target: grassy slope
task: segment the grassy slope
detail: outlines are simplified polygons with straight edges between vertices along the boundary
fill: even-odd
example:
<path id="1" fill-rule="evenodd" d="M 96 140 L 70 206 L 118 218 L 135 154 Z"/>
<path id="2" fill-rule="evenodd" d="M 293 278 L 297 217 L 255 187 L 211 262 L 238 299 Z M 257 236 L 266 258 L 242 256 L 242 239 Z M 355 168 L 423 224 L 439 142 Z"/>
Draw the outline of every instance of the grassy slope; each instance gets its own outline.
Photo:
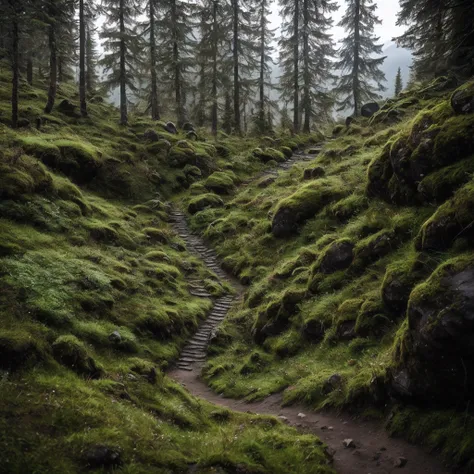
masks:
<path id="1" fill-rule="evenodd" d="M 449 104 L 449 91 L 439 91 L 436 84 L 404 96 L 385 109 L 372 121 L 361 120 L 347 129 L 341 126 L 335 129 L 336 139 L 326 145 L 323 153 L 310 164 L 296 166 L 262 189 L 258 182 L 245 187 L 226 199 L 225 207 L 205 210 L 192 216 L 192 225 L 211 241 L 227 266 L 244 282 L 251 282 L 244 303 L 225 322 L 211 349 L 213 356 L 204 369 L 204 375 L 212 388 L 229 396 L 253 400 L 281 390 L 287 403 L 299 400 L 318 408 L 326 406 L 345 407 L 361 411 L 369 416 L 386 417 L 388 400 L 385 387 L 391 369 L 399 363 L 399 353 L 407 338 L 406 310 L 411 290 L 444 263 L 459 256 L 468 260 L 473 256 L 468 236 L 461 230 L 450 243 L 435 252 L 421 242 L 427 241 L 429 223 L 442 223 L 443 216 L 452 216 L 468 229 L 473 217 L 469 210 L 473 153 L 468 144 L 473 116 L 454 116 Z M 393 400 L 389 405 L 392 414 L 388 427 L 392 432 L 443 451 L 450 460 L 471 469 L 474 452 L 473 418 L 468 409 L 461 412 L 393 405 Z M 435 164 L 423 176 L 418 191 L 386 175 L 386 150 L 398 142 L 410 147 L 412 142 L 420 142 L 420 134 L 442 129 L 431 150 L 424 150 L 424 157 Z M 275 238 L 271 232 L 271 221 L 282 207 L 305 216 L 297 233 L 288 238 Z M 352 245 L 353 259 L 343 269 L 323 270 L 332 246 L 344 242 Z M 398 302 L 384 299 L 384 292 L 394 280 L 400 281 L 403 294 Z M 303 181 L 303 169 L 318 166 L 324 169 L 324 177 Z M 395 123 L 387 118 L 391 110 L 401 111 L 403 119 Z M 335 374 L 342 376 L 334 386 L 328 384 L 329 377 Z M 424 141 L 413 153 L 413 161 L 423 152 Z M 321 190 L 326 190 L 321 203 Z"/>
<path id="2" fill-rule="evenodd" d="M 2 454 L 1 472 L 24 473 L 102 472 L 106 466 L 126 473 L 163 472 L 187 472 L 190 465 L 198 463 L 197 472 L 287 472 L 293 468 L 302 473 L 331 472 L 317 438 L 299 434 L 273 418 L 231 414 L 194 399 L 164 374 L 164 369 L 177 357 L 179 349 L 205 315 L 212 302 L 191 296 L 189 289 L 199 281 L 215 296 L 227 290 L 200 261 L 188 253 L 168 223 L 168 208 L 163 200 L 188 188 L 195 180 L 204 183 L 211 172 L 233 168 L 242 177 L 263 167 L 248 151 L 260 143 L 223 137 L 216 147 L 205 142 L 179 143 L 185 136 L 174 136 L 161 130 L 161 125 L 133 116 L 129 128 L 117 127 L 118 112 L 95 97 L 88 119 L 69 117 L 56 110 L 44 119 L 41 131 L 31 127 L 14 132 L 8 128 L 10 79 L 4 68 L 0 73 L 0 447 Z M 45 102 L 44 83 L 31 87 L 22 82 L 20 115 L 34 124 Z M 142 134 L 149 128 L 155 128 L 163 137 L 157 144 L 144 141 Z M 58 99 L 78 100 L 73 87 L 61 84 Z"/>

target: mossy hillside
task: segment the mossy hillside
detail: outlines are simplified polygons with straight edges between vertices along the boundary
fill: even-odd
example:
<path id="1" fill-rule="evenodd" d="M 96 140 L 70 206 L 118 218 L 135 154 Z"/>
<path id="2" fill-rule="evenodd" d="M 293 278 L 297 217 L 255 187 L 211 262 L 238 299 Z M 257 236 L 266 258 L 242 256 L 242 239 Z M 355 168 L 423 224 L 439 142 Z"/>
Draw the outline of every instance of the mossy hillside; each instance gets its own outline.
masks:
<path id="1" fill-rule="evenodd" d="M 2 390 L 0 429 L 3 469 L 9 472 L 77 472 L 107 470 L 137 472 L 186 472 L 190 466 L 197 472 L 246 470 L 250 472 L 331 472 L 317 438 L 301 435 L 272 418 L 232 414 L 220 418 L 213 407 L 191 397 L 162 373 L 177 356 L 180 348 L 211 307 L 210 299 L 193 297 L 189 291 L 198 284 L 217 297 L 230 290 L 185 249 L 184 243 L 169 227 L 168 207 L 156 195 L 182 191 L 196 180 L 205 179 L 206 171 L 191 165 L 180 168 L 167 162 L 167 146 L 154 148 L 141 135 L 161 125 L 139 117 L 131 117 L 130 127 L 119 127 L 117 110 L 101 101 L 91 101 L 88 120 L 63 115 L 56 108 L 51 116 L 41 115 L 46 93 L 22 83 L 21 101 L 31 101 L 19 111 L 33 126 L 37 116 L 42 116 L 41 128 L 12 131 L 1 123 L 0 166 L 0 237 L 0 383 Z M 235 166 L 241 175 L 247 173 L 245 159 L 229 150 L 253 148 L 256 140 L 229 139 L 226 145 L 195 144 L 195 148 L 216 169 Z M 8 123 L 9 74 L 0 76 L 1 120 Z M 58 99 L 77 100 L 74 87 L 61 83 Z M 174 144 L 183 138 L 162 132 L 162 139 Z M 252 171 L 261 167 L 254 159 Z M 228 148 L 225 161 L 219 156 Z"/>
<path id="2" fill-rule="evenodd" d="M 243 303 L 224 323 L 211 350 L 212 357 L 203 372 L 211 388 L 229 396 L 258 399 L 283 390 L 286 401 L 305 401 L 317 407 L 331 405 L 386 415 L 391 398 L 394 369 L 400 363 L 392 346 L 402 347 L 413 357 L 408 343 L 400 345 L 407 329 L 406 309 L 413 291 L 452 258 L 462 253 L 470 254 L 470 230 L 474 215 L 470 206 L 471 158 L 465 155 L 453 164 L 444 162 L 441 153 L 414 187 L 406 174 L 404 183 L 394 172 L 390 152 L 407 146 L 411 153 L 418 148 L 419 135 L 428 140 L 424 119 L 431 117 L 435 128 L 453 124 L 450 145 L 456 151 L 456 132 L 463 150 L 466 146 L 465 137 L 472 116 L 456 117 L 449 107 L 450 92 L 445 90 L 426 90 L 414 102 L 405 96 L 403 118 L 396 122 L 372 121 L 350 131 L 342 129 L 339 138 L 328 143 L 310 166 L 322 166 L 325 172 L 324 180 L 340 179 L 344 183 L 341 195 L 326 203 L 285 238 L 276 238 L 271 232 L 271 223 L 278 205 L 299 191 L 303 194 L 308 183 L 302 180 L 302 166 L 297 165 L 263 187 L 253 182 L 226 200 L 226 207 L 195 213 L 192 224 L 212 241 L 228 268 L 250 286 Z M 431 419 L 426 411 L 408 424 L 411 438 L 422 439 L 416 434 L 416 423 L 421 423 L 423 434 L 452 461 L 464 463 L 472 449 L 472 428 L 457 436 L 458 446 L 448 441 L 450 427 L 437 423 L 457 402 L 444 396 L 445 411 L 439 411 L 441 417 Z M 328 263 L 329 249 L 347 241 L 353 245 L 352 262 L 348 255 L 344 270 L 321 271 L 322 262 Z M 298 295 L 295 305 L 288 306 L 288 295 Z M 461 422 L 465 412 L 448 412 Z M 438 247 L 425 246 L 429 240 L 443 243 Z"/>

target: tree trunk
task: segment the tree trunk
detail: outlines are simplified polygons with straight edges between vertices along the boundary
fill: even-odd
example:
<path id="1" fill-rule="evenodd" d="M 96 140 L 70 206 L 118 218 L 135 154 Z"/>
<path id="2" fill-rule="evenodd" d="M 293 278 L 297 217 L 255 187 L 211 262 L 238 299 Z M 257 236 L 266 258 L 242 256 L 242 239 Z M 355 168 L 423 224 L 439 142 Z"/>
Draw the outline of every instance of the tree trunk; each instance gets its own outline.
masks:
<path id="1" fill-rule="evenodd" d="M 304 69 L 303 76 L 304 87 L 303 96 L 304 118 L 303 133 L 310 133 L 311 101 L 310 96 L 310 84 L 309 61 L 309 21 L 308 0 L 304 0 L 303 3 L 303 65 Z"/>
<path id="2" fill-rule="evenodd" d="M 294 50 L 293 54 L 294 68 L 294 92 L 293 107 L 294 111 L 293 118 L 293 129 L 296 134 L 299 132 L 299 78 L 299 46 L 298 42 L 299 16 L 299 0 L 295 0 L 294 25 Z"/>
<path id="3" fill-rule="evenodd" d="M 85 62 L 86 32 L 85 18 L 84 5 L 84 0 L 79 0 L 79 44 L 80 51 L 79 54 L 79 85 L 80 105 L 80 109 L 82 117 L 87 117 L 86 85 Z"/>
<path id="4" fill-rule="evenodd" d="M 265 133 L 265 96 L 264 92 L 265 70 L 265 8 L 266 4 L 265 0 L 262 0 L 260 23 L 261 32 L 260 53 L 260 63 L 259 104 L 259 123 L 260 133 Z"/>
<path id="5" fill-rule="evenodd" d="M 62 82 L 64 82 L 63 68 L 63 59 L 61 55 L 60 56 L 59 54 L 57 63 L 58 65 L 58 81 L 61 85 Z"/>
<path id="6" fill-rule="evenodd" d="M 33 83 L 33 58 L 31 54 L 29 53 L 27 58 L 26 73 L 27 81 L 29 85 L 32 85 Z"/>
<path id="7" fill-rule="evenodd" d="M 86 87 L 86 91 L 89 96 L 92 92 L 93 86 L 93 72 L 94 74 L 92 63 L 92 53 L 91 48 L 92 50 L 91 40 L 92 42 L 89 25 L 87 25 L 86 36 L 86 64 L 87 62 L 86 69 L 85 79 Z"/>
<path id="8" fill-rule="evenodd" d="M 19 41 L 19 34 L 18 19 L 15 13 L 12 22 L 12 97 L 11 95 L 12 109 L 11 107 L 12 115 L 11 119 L 12 121 L 12 128 L 16 129 L 18 125 L 18 113 L 19 91 L 19 47 L 18 49 Z"/>
<path id="9" fill-rule="evenodd" d="M 184 117 L 182 104 L 183 98 L 182 99 L 181 76 L 181 67 L 179 63 L 179 52 L 176 31 L 177 26 L 176 25 L 177 21 L 176 16 L 176 2 L 177 1 L 173 0 L 171 12 L 171 20 L 173 27 L 173 62 L 175 66 L 174 81 L 176 112 L 177 121 L 178 127 L 182 127 L 184 123 Z"/>
<path id="10" fill-rule="evenodd" d="M 57 71 L 58 67 L 57 60 L 56 30 L 54 24 L 50 24 L 49 29 L 48 40 L 50 56 L 50 72 L 49 83 L 48 96 L 47 103 L 45 107 L 45 113 L 51 113 L 53 108 L 56 96 L 57 86 Z"/>
<path id="11" fill-rule="evenodd" d="M 120 0 L 119 20 L 120 24 L 120 125 L 127 125 L 128 121 L 127 103 L 126 86 L 126 57 L 125 32 L 124 9 L 125 8 L 124 1 L 126 0 Z"/>
<path id="12" fill-rule="evenodd" d="M 217 46 L 217 31 L 218 27 L 217 18 L 217 9 L 218 5 L 217 0 L 214 0 L 213 5 L 213 42 L 212 46 L 213 50 L 213 60 L 212 84 L 211 97 L 212 101 L 211 120 L 211 125 L 212 133 L 215 137 L 217 135 L 218 117 L 218 109 L 217 86 Z"/>
<path id="13" fill-rule="evenodd" d="M 360 0 L 355 0 L 355 6 L 354 41 L 354 61 L 352 75 L 353 73 L 353 85 L 354 113 L 354 117 L 359 116 L 361 104 L 360 103 L 360 96 L 359 73 L 359 63 L 360 41 Z"/>
<path id="14" fill-rule="evenodd" d="M 149 0 L 150 40 L 150 57 L 151 79 L 151 116 L 152 120 L 160 120 L 160 115 L 158 97 L 158 87 L 157 83 L 156 62 L 156 51 L 155 28 L 155 21 L 154 0 Z"/>
<path id="15" fill-rule="evenodd" d="M 234 126 L 236 134 L 241 135 L 240 99 L 240 91 L 239 68 L 239 7 L 238 0 L 232 0 L 233 10 L 233 60 L 234 82 Z"/>

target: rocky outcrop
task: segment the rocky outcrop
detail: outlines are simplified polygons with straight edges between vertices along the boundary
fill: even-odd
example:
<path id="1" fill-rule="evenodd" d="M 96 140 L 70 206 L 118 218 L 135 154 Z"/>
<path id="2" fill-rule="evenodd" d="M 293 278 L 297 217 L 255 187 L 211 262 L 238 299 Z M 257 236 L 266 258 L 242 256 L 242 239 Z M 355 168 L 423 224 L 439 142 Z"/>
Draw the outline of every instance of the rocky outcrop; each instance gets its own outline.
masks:
<path id="1" fill-rule="evenodd" d="M 374 114 L 380 110 L 380 108 L 378 104 L 374 102 L 370 103 L 368 103 L 363 105 L 361 109 L 361 115 L 364 117 L 369 118 L 373 116 Z"/>
<path id="2" fill-rule="evenodd" d="M 453 406 L 471 399 L 474 388 L 474 360 L 471 356 L 474 352 L 474 260 L 465 258 L 458 258 L 447 262 L 434 272 L 427 282 L 417 287 L 411 294 L 408 310 L 408 328 L 399 344 L 397 355 L 399 364 L 392 374 L 392 388 L 396 395 L 426 402 L 440 403 L 444 405 Z"/>
<path id="3" fill-rule="evenodd" d="M 325 251 L 319 261 L 319 270 L 325 274 L 330 274 L 348 268 L 351 264 L 353 260 L 353 254 L 354 244 L 347 240 L 341 240 L 332 243 Z"/>

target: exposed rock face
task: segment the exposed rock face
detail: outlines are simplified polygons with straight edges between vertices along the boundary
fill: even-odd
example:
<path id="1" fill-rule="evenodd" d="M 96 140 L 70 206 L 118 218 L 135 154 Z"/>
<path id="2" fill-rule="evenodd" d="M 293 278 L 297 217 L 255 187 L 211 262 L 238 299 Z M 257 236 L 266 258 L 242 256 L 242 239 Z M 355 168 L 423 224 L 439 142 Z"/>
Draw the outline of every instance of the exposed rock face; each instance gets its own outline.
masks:
<path id="1" fill-rule="evenodd" d="M 361 109 L 361 115 L 364 117 L 369 118 L 373 116 L 374 114 L 380 110 L 380 108 L 378 104 L 374 102 L 370 103 L 368 103 L 363 105 Z"/>
<path id="2" fill-rule="evenodd" d="M 164 125 L 164 129 L 169 133 L 173 134 L 177 134 L 178 132 L 176 126 L 173 122 L 169 122 Z"/>
<path id="3" fill-rule="evenodd" d="M 297 216 L 292 209 L 284 208 L 280 208 L 277 212 L 274 217 L 272 223 L 272 232 L 275 237 L 286 237 L 294 234 L 297 228 Z"/>
<path id="4" fill-rule="evenodd" d="M 351 264 L 353 260 L 353 253 L 354 245 L 348 241 L 335 241 L 329 248 L 324 255 L 320 264 L 320 271 L 323 273 L 328 274 L 348 268 Z"/>
<path id="5" fill-rule="evenodd" d="M 303 327 L 302 330 L 303 335 L 310 341 L 314 342 L 318 342 L 322 340 L 324 336 L 325 332 L 325 328 L 321 321 L 315 319 L 311 319 L 306 322 Z"/>
<path id="6" fill-rule="evenodd" d="M 451 98 L 451 106 L 456 114 L 467 114 L 474 113 L 474 86 L 471 85 L 470 87 L 461 88 L 454 93 Z"/>
<path id="7" fill-rule="evenodd" d="M 393 374 L 392 387 L 398 395 L 423 401 L 452 405 L 463 403 L 471 398 L 474 391 L 474 360 L 472 356 L 474 352 L 474 261 L 467 264 L 448 264 L 436 271 L 428 281 L 413 291 L 408 310 L 409 328 L 403 343 L 405 353 L 401 365 Z"/>

